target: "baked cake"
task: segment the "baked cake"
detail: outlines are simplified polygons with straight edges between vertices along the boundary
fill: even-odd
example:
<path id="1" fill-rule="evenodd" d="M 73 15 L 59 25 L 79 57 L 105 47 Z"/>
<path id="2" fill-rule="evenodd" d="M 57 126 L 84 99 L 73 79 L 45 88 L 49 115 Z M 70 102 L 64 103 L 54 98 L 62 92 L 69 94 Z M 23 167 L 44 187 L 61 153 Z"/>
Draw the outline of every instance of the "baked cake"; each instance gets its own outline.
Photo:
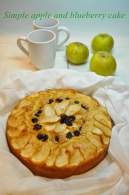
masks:
<path id="1" fill-rule="evenodd" d="M 7 139 L 9 147 L 12 153 L 18 158 L 36 175 L 52 178 L 63 178 L 82 173 L 96 166 L 104 158 L 107 153 L 111 135 L 112 123 L 111 119 L 106 109 L 99 104 L 96 100 L 91 97 L 71 89 L 52 89 L 50 90 L 37 92 L 20 100 L 14 108 L 8 118 L 7 125 Z"/>

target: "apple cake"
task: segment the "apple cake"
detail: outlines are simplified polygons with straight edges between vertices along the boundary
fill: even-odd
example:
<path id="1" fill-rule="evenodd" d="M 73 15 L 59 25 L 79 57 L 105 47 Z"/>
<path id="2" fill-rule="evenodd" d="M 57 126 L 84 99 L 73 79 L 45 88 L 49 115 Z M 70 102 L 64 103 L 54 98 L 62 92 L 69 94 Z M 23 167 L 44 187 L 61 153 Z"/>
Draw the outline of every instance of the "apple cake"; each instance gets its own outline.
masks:
<path id="1" fill-rule="evenodd" d="M 74 175 L 81 174 L 94 167 L 101 161 L 102 161 L 107 153 L 111 135 L 112 125 L 112 121 L 105 107 L 101 106 L 95 99 L 91 97 L 72 89 L 49 89 L 49 90 L 37 92 L 25 97 L 18 102 L 10 114 L 7 121 L 7 130 L 6 132 L 8 145 L 12 153 L 36 175 L 43 176 L 50 178 L 65 178 Z"/>

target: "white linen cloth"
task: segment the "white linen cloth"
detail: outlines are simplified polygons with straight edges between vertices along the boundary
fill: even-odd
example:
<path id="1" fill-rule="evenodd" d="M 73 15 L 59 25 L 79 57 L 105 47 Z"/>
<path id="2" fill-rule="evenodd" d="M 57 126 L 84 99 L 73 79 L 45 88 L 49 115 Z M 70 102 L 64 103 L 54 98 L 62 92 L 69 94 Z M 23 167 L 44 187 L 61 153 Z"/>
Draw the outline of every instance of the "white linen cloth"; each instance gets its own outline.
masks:
<path id="1" fill-rule="evenodd" d="M 115 77 L 100 77 L 93 73 L 82 73 L 71 70 L 52 69 L 35 72 L 27 71 L 21 71 L 12 75 L 0 90 L 0 195 L 67 195 L 102 195 L 129 195 L 129 87 L 122 83 L 116 81 Z M 70 177 L 66 179 L 49 179 L 33 175 L 29 169 L 27 168 L 9 151 L 6 140 L 6 123 L 8 115 L 17 100 L 35 91 L 44 90 L 50 88 L 74 88 L 86 94 L 91 95 L 97 99 L 102 105 L 106 106 L 110 115 L 115 123 L 115 125 L 112 130 L 112 136 L 107 157 L 96 167 L 86 173 L 79 175 Z"/>

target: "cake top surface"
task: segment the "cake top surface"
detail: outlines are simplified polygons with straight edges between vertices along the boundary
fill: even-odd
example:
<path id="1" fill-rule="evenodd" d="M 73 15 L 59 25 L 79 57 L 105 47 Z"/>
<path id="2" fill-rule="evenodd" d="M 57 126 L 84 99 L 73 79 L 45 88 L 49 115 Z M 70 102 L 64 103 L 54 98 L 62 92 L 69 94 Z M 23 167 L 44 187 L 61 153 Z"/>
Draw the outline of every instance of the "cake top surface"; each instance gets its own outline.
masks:
<path id="1" fill-rule="evenodd" d="M 111 119 L 106 109 L 99 104 L 96 100 L 84 94 L 71 89 L 50 89 L 52 90 L 43 91 L 34 93 L 26 97 L 19 101 L 12 111 L 8 119 L 7 126 L 7 136 L 11 143 L 12 147 L 16 150 L 20 151 L 20 155 L 25 158 L 28 158 L 35 163 L 40 163 L 44 162 L 48 166 L 52 166 L 54 165 L 58 167 L 67 166 L 67 165 L 72 166 L 77 165 L 83 161 L 87 160 L 100 152 L 106 147 L 108 146 L 110 140 L 112 124 Z"/>

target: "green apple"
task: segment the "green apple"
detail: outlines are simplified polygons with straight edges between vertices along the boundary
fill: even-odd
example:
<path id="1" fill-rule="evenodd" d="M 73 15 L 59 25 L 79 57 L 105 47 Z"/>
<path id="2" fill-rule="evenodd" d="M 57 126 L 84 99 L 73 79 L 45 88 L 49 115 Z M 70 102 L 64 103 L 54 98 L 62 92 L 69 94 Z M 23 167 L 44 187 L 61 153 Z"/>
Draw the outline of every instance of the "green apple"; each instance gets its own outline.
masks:
<path id="1" fill-rule="evenodd" d="M 100 34 L 99 34 L 93 38 L 92 42 L 91 46 L 92 44 L 92 48 L 93 52 L 102 51 L 106 51 L 110 52 L 112 49 L 114 45 L 114 41 L 111 35 L 104 33 Z"/>
<path id="2" fill-rule="evenodd" d="M 66 58 L 69 63 L 77 65 L 82 64 L 84 64 L 88 58 L 89 54 L 89 51 L 86 45 L 82 43 L 78 42 L 71 42 L 66 48 Z"/>
<path id="3" fill-rule="evenodd" d="M 104 51 L 98 51 L 100 52 L 96 52 L 92 57 L 90 63 L 90 70 L 100 75 L 106 76 L 113 75 L 115 73 L 117 65 L 116 62 L 115 58 L 111 55 L 111 53 Z"/>

